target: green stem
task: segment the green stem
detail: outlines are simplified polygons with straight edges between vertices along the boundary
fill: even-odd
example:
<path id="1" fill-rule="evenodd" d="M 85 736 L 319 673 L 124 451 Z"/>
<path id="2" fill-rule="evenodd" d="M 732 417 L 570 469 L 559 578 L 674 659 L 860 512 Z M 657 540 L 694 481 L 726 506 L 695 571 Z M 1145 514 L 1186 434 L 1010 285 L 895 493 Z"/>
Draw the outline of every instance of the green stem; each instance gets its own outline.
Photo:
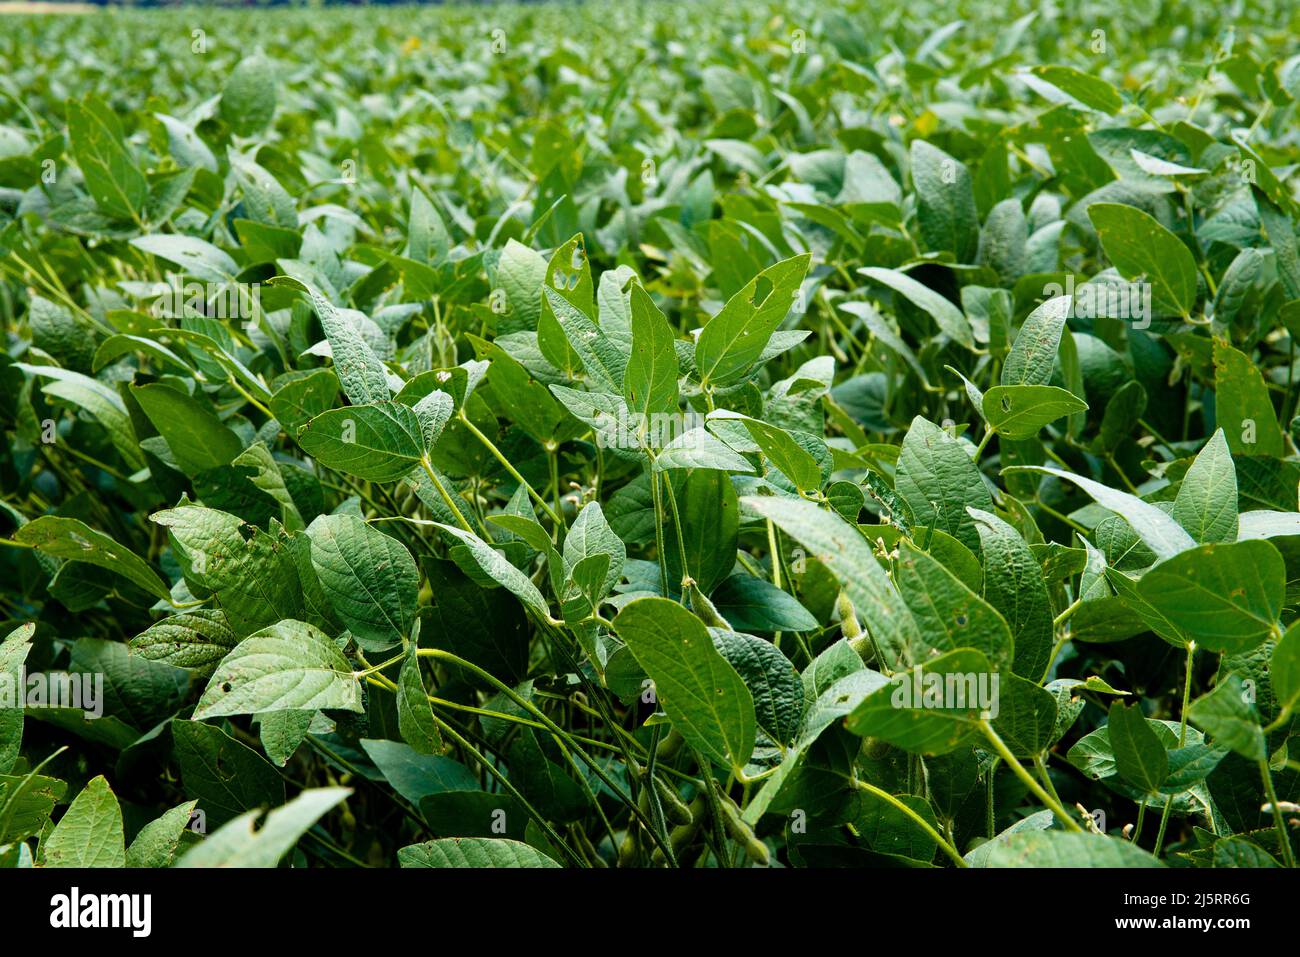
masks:
<path id="1" fill-rule="evenodd" d="M 568 846 L 550 824 L 526 799 L 499 769 L 480 752 L 450 724 L 434 715 L 434 719 L 445 734 L 467 752 L 473 755 L 480 764 L 501 786 L 504 790 L 517 800 L 529 815 L 543 830 L 554 845 L 569 856 L 574 864 L 582 866 L 586 863 Z"/>
<path id="2" fill-rule="evenodd" d="M 913 809 L 886 791 L 868 783 L 858 780 L 853 780 L 854 786 L 878 797 L 890 804 L 907 816 L 933 839 L 958 868 L 965 868 L 969 866 L 954 846 L 946 839 L 927 821 Z"/>
<path id="3" fill-rule="evenodd" d="M 579 747 L 570 734 L 561 728 L 531 702 L 521 696 L 512 688 L 482 668 L 452 653 L 440 649 L 422 648 L 416 653 L 421 657 L 438 658 L 468 670 L 495 687 L 522 708 L 543 723 L 569 761 L 574 761 L 569 754 L 570 749 L 584 760 L 593 772 L 632 812 L 645 826 L 658 844 L 660 836 L 654 831 L 653 824 L 640 810 L 636 804 L 586 751 Z"/>
<path id="4" fill-rule="evenodd" d="M 1044 790 L 1024 768 L 1001 738 L 987 721 L 980 721 L 979 727 L 1003 760 L 1037 798 L 1058 817 L 1067 830 L 1082 833 L 1083 829 L 1068 813 L 1060 803 Z"/>
<path id="5" fill-rule="evenodd" d="M 687 555 L 679 513 L 671 481 L 665 477 L 664 486 L 672 515 L 681 564 L 682 581 L 680 586 L 684 589 L 694 581 L 689 576 Z"/>
<path id="6" fill-rule="evenodd" d="M 1180 720 L 1179 747 L 1184 747 L 1186 743 L 1187 719 L 1190 701 L 1195 649 L 1195 642 L 1189 642 L 1187 648 L 1187 654 Z M 1170 794 L 1166 800 L 1161 817 L 1153 853 L 1158 857 L 1161 851 L 1172 806 L 1174 795 Z"/>
<path id="7" fill-rule="evenodd" d="M 525 488 L 530 496 L 546 513 L 558 527 L 563 527 L 563 523 L 559 515 L 554 512 L 546 499 L 535 490 L 489 438 L 473 424 L 465 413 L 463 407 L 456 413 L 459 420 L 487 449 L 519 484 Z"/>
<path id="8" fill-rule="evenodd" d="M 656 553 L 658 560 L 660 574 L 661 594 L 665 597 L 669 596 L 667 557 L 664 538 L 664 527 L 666 519 L 664 512 L 662 491 L 660 483 L 663 477 L 660 473 L 654 471 L 652 466 L 650 473 L 652 496 L 655 513 L 655 529 Z"/>
<path id="9" fill-rule="evenodd" d="M 476 534 L 436 474 L 426 453 L 421 459 L 421 465 L 436 490 L 455 517 L 462 529 L 471 534 Z"/>
<path id="10" fill-rule="evenodd" d="M 1276 793 L 1267 759 L 1261 759 L 1258 763 L 1266 796 L 1271 807 L 1284 864 L 1288 868 L 1295 868 L 1296 864 L 1286 823 Z"/>

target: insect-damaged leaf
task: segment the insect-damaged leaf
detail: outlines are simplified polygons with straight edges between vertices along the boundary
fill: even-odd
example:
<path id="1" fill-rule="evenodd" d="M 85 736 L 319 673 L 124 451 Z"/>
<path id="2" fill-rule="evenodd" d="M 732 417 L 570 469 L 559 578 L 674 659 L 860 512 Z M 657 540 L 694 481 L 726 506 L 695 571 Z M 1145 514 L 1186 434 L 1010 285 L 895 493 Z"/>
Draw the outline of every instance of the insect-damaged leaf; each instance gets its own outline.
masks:
<path id="1" fill-rule="evenodd" d="M 808 269 L 810 256 L 800 255 L 780 262 L 761 272 L 742 289 L 730 298 L 722 310 L 705 324 L 696 343 L 695 362 L 703 381 L 718 386 L 729 384 L 743 377 L 759 358 L 773 333 L 791 309 Z"/>
<path id="2" fill-rule="evenodd" d="M 304 622 L 286 620 L 261 630 L 240 642 L 218 665 L 194 711 L 194 721 L 224 715 L 251 714 L 273 711 L 334 709 L 362 711 L 360 684 L 336 644 L 328 637 Z"/>
<path id="3" fill-rule="evenodd" d="M 273 868 L 317 821 L 352 794 L 351 788 L 329 787 L 305 790 L 291 801 L 271 811 L 254 831 L 255 825 L 262 816 L 261 810 L 250 811 L 230 821 L 185 854 L 177 863 L 177 867 L 214 867 Z"/>

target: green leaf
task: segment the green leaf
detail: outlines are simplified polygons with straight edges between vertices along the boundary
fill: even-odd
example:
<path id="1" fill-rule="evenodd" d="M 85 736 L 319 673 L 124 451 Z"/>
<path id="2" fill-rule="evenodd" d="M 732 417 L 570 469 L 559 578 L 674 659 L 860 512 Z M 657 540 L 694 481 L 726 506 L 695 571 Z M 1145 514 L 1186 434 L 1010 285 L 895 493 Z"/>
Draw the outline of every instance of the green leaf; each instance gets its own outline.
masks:
<path id="1" fill-rule="evenodd" d="M 241 60 L 227 78 L 221 95 L 220 114 L 236 135 L 250 137 L 260 133 L 271 121 L 276 107 L 277 93 L 275 72 L 271 63 L 262 56 L 252 56 Z"/>
<path id="2" fill-rule="evenodd" d="M 31 546 L 48 555 L 70 561 L 88 563 L 123 576 L 149 594 L 164 600 L 170 600 L 170 591 L 148 563 L 107 536 L 90 528 L 78 519 L 46 515 L 29 522 L 14 533 L 15 540 Z"/>
<path id="3" fill-rule="evenodd" d="M 945 754 L 967 743 L 976 734 L 984 709 L 977 693 L 969 694 L 983 680 L 989 690 L 997 676 L 983 653 L 964 647 L 932 658 L 910 670 L 896 673 L 886 685 L 868 694 L 846 719 L 846 728 L 857 736 L 879 738 L 910 753 Z M 944 694 L 950 688 L 961 696 Z"/>
<path id="4" fill-rule="evenodd" d="M 0 644 L 0 775 L 9 774 L 13 769 L 20 755 L 23 732 L 24 706 L 23 691 L 21 681 L 24 665 L 31 647 L 30 643 L 35 630 L 35 624 L 29 622 L 12 631 Z"/>
<path id="5" fill-rule="evenodd" d="M 328 602 L 338 617 L 368 651 L 388 648 L 410 636 L 416 618 L 419 573 L 414 559 L 404 545 L 353 515 L 338 514 L 317 517 L 306 531 L 311 540 L 311 562 Z"/>
<path id="6" fill-rule="evenodd" d="M 944 151 L 920 139 L 911 143 L 911 175 L 916 191 L 918 220 L 925 246 L 932 251 L 946 251 L 952 253 L 960 264 L 972 262 L 978 249 L 979 223 L 971 176 L 966 166 Z"/>
<path id="7" fill-rule="evenodd" d="M 903 663 L 908 650 L 919 645 L 919 631 L 911 612 L 859 531 L 831 512 L 808 501 L 755 496 L 741 498 L 741 506 L 771 521 L 784 532 L 808 550 L 810 558 L 822 562 L 844 589 L 856 609 L 872 609 L 864 624 L 886 658 L 885 665 L 892 669 Z"/>
<path id="8" fill-rule="evenodd" d="M 1092 203 L 1086 210 L 1107 256 L 1124 278 L 1135 281 L 1145 280 L 1151 283 L 1154 309 L 1189 318 L 1197 297 L 1197 270 L 1194 256 L 1178 238 L 1147 213 L 1133 206 L 1115 203 Z"/>
<path id="9" fill-rule="evenodd" d="M 69 99 L 65 109 L 70 150 L 88 190 L 98 207 L 110 217 L 126 220 L 137 219 L 144 208 L 148 195 L 148 181 L 131 156 L 126 144 L 121 121 L 115 112 L 100 98 L 89 96 L 79 102 Z"/>
<path id="10" fill-rule="evenodd" d="M 819 490 L 822 482 L 822 470 L 818 460 L 797 441 L 791 433 L 763 421 L 726 410 L 719 410 L 708 415 L 709 424 L 739 421 L 774 467 L 791 480 L 799 491 L 811 493 Z"/>
<path id="11" fill-rule="evenodd" d="M 632 350 L 623 382 L 623 394 L 629 410 L 635 415 L 651 415 L 658 412 L 675 412 L 678 406 L 678 364 L 674 343 L 674 332 L 667 319 L 654 303 L 651 297 L 639 283 L 632 283 L 631 288 L 630 318 L 632 335 Z"/>
<path id="12" fill-rule="evenodd" d="M 1215 841 L 1213 849 L 1213 867 L 1218 868 L 1275 868 L 1283 866 L 1275 858 L 1257 844 L 1244 837 L 1228 837 Z"/>
<path id="13" fill-rule="evenodd" d="M 400 742 L 376 739 L 361 739 L 361 745 L 366 754 L 387 781 L 399 795 L 416 805 L 427 795 L 451 791 L 475 790 L 478 786 L 478 779 L 466 766 L 452 759 L 436 755 L 423 754 Z"/>
<path id="14" fill-rule="evenodd" d="M 1223 544 L 1213 543 L 1193 548 L 1155 566 L 1142 577 L 1137 593 L 1160 614 L 1195 640 L 1201 646 L 1216 652 L 1243 653 L 1257 646 L 1277 627 L 1286 591 L 1286 570 L 1281 554 L 1267 541 L 1257 540 Z"/>
<path id="15" fill-rule="evenodd" d="M 671 482 L 677 506 L 685 552 L 686 568 L 682 567 L 681 548 L 669 548 L 666 557 L 670 585 L 675 585 L 688 575 L 705 594 L 711 593 L 718 583 L 734 570 L 740 520 L 738 497 L 730 477 L 717 470 L 699 469 L 685 473 L 677 472 L 660 481 Z"/>
<path id="16" fill-rule="evenodd" d="M 106 779 L 101 775 L 92 779 L 78 795 L 54 829 L 43 842 L 45 866 L 52 868 L 125 867 L 127 863 L 121 807 Z"/>
<path id="17" fill-rule="evenodd" d="M 146 660 L 130 653 L 122 642 L 86 637 L 75 641 L 68 667 L 71 672 L 102 677 L 104 684 L 102 700 L 97 703 L 105 712 L 130 725 L 141 728 L 150 728 L 174 713 L 188 695 L 190 682 L 188 674 L 169 665 Z M 103 718 L 95 718 L 92 713 L 91 722 L 97 725 Z"/>
<path id="18" fill-rule="evenodd" d="M 1223 430 L 1230 450 L 1234 455 L 1279 456 L 1285 455 L 1285 442 L 1267 388 L 1259 369 L 1249 357 L 1225 343 L 1216 340 L 1214 351 L 1216 421 Z"/>
<path id="19" fill-rule="evenodd" d="M 1152 868 L 1164 866 L 1156 857 L 1130 842 L 1102 835 L 1074 833 L 1056 830 L 1038 830 L 1012 834 L 992 847 L 984 861 L 985 867 L 1046 868 Z"/>
<path id="20" fill-rule="evenodd" d="M 1263 761 L 1268 755 L 1266 740 L 1260 725 L 1259 716 L 1253 701 L 1253 692 L 1247 689 L 1241 678 L 1234 673 L 1219 681 L 1212 691 L 1193 702 L 1188 713 L 1189 720 L 1210 735 L 1214 744 L 1231 750 L 1251 761 Z"/>
<path id="21" fill-rule="evenodd" d="M 175 556 L 187 580 L 215 593 L 229 629 L 240 639 L 259 629 L 287 618 L 300 619 L 311 617 L 305 603 L 306 586 L 300 579 L 290 541 L 280 530 L 273 536 L 221 510 L 188 505 L 155 513 L 149 519 L 168 530 Z"/>
<path id="22" fill-rule="evenodd" d="M 1158 790 L 1168 774 L 1169 760 L 1164 746 L 1151 728 L 1138 706 L 1126 707 L 1118 700 L 1111 704 L 1108 717 L 1109 739 L 1119 775 L 1130 784 L 1150 794 Z"/>
<path id="23" fill-rule="evenodd" d="M 437 527 L 457 540 L 467 548 L 475 564 L 484 574 L 504 587 L 522 601 L 524 605 L 543 618 L 550 618 L 549 609 L 543 596 L 530 579 L 480 538 L 453 526 L 440 523 L 432 523 Z"/>
<path id="24" fill-rule="evenodd" d="M 817 628 L 818 621 L 795 597 L 764 579 L 744 573 L 738 573 L 723 580 L 711 594 L 711 599 L 720 614 L 738 630 L 761 632 L 807 631 Z"/>
<path id="25" fill-rule="evenodd" d="M 1147 392 L 1137 380 L 1131 380 L 1119 388 L 1107 401 L 1096 441 L 1096 448 L 1103 453 L 1114 453 L 1130 435 L 1140 419 L 1147 406 Z"/>
<path id="26" fill-rule="evenodd" d="M 1057 726 L 1058 708 L 1055 694 L 1037 685 L 1037 679 L 1026 679 L 1014 674 L 1001 674 L 995 696 L 997 710 L 995 715 L 990 711 L 994 729 L 1016 757 L 1031 758 L 1042 754 L 1052 743 Z"/>
<path id="27" fill-rule="evenodd" d="M 228 868 L 274 868 L 312 826 L 354 792 L 350 788 L 328 787 L 305 790 L 291 801 L 267 814 L 259 829 L 254 827 L 263 813 L 259 810 L 252 810 L 230 821 L 187 852 L 177 863 L 177 867 Z"/>
<path id="28" fill-rule="evenodd" d="M 1170 558 L 1182 551 L 1194 547 L 1196 543 L 1176 521 L 1160 509 L 1130 494 L 1113 489 L 1092 480 L 1054 467 L 1040 466 L 1016 466 L 1003 469 L 1003 473 L 1034 472 L 1050 475 L 1076 485 L 1091 496 L 1098 504 L 1123 518 L 1144 543 L 1160 558 Z"/>
<path id="29" fill-rule="evenodd" d="M 872 280 L 888 287 L 904 297 L 916 307 L 931 316 L 942 333 L 969 349 L 976 348 L 969 321 L 960 309 L 949 300 L 901 271 L 877 267 L 863 267 L 857 271 Z"/>
<path id="30" fill-rule="evenodd" d="M 194 711 L 193 720 L 229 715 L 252 714 L 271 711 L 335 709 L 359 712 L 363 710 L 360 684 L 336 644 L 327 636 L 305 622 L 287 620 L 264 629 L 245 639 L 223 659 L 212 676 Z"/>
<path id="31" fill-rule="evenodd" d="M 403 739 L 417 752 L 427 755 L 440 754 L 444 749 L 444 743 L 432 710 L 421 674 L 416 641 L 411 641 L 408 655 L 404 658 L 399 674 L 396 693 L 396 707 L 400 732 Z"/>
<path id="32" fill-rule="evenodd" d="M 287 381 L 274 392 L 269 404 L 270 411 L 290 435 L 296 435 L 297 431 L 311 419 L 325 412 L 334 405 L 338 389 L 338 379 L 331 370 L 317 369 Z"/>
<path id="33" fill-rule="evenodd" d="M 913 661 L 923 661 L 931 655 L 961 649 L 976 649 L 999 670 L 1010 668 L 1014 653 L 1012 637 L 1006 622 L 994 608 L 972 591 L 947 568 L 933 557 L 905 542 L 900 542 L 895 574 L 895 579 L 920 631 L 920 644 L 911 657 Z"/>
<path id="34" fill-rule="evenodd" d="M 1198 543 L 1235 542 L 1238 536 L 1238 493 L 1235 467 L 1223 431 L 1220 427 L 1211 437 L 1198 455 L 1181 482 L 1171 515 Z"/>
<path id="35" fill-rule="evenodd" d="M 188 828 L 197 806 L 197 801 L 188 801 L 169 810 L 143 827 L 126 850 L 126 866 L 133 868 L 164 868 L 172 866 L 183 835 Z"/>
<path id="36" fill-rule="evenodd" d="M 1067 390 L 1056 387 L 1035 385 L 994 386 L 985 393 L 982 405 L 983 414 L 990 428 L 999 435 L 1015 440 L 1032 438 L 1044 426 L 1062 417 L 1087 410 L 1089 406 Z"/>
<path id="37" fill-rule="evenodd" d="M 412 408 L 420 422 L 424 449 L 428 451 L 433 449 L 451 417 L 454 410 L 454 401 L 451 396 L 440 390 L 434 390 L 415 403 Z"/>
<path id="38" fill-rule="evenodd" d="M 1014 650 L 1012 669 L 1014 673 L 1033 680 L 1040 678 L 1048 663 L 1054 641 L 1052 608 L 1040 565 L 1019 533 L 1009 524 L 993 514 L 970 508 L 980 540 L 983 563 L 983 599 L 999 611 L 1010 629 Z"/>
<path id="39" fill-rule="evenodd" d="M 1049 83 L 1086 107 L 1112 116 L 1124 107 L 1123 100 L 1113 86 L 1098 76 L 1080 71 L 1072 67 L 1059 65 L 1046 65 L 1033 67 L 1031 73 Z"/>
<path id="40" fill-rule="evenodd" d="M 1276 644 L 1271 655 L 1269 670 L 1269 678 L 1273 693 L 1280 708 L 1293 710 L 1300 701 L 1300 625 L 1293 624 Z"/>
<path id="41" fill-rule="evenodd" d="M 748 461 L 703 427 L 696 427 L 683 432 L 666 445 L 655 458 L 654 470 L 660 472 L 676 469 L 707 469 L 748 474 L 755 471 Z"/>
<path id="42" fill-rule="evenodd" d="M 1051 379 L 1063 330 L 1073 307 L 1071 296 L 1060 296 L 1042 303 L 1025 319 L 1007 356 L 1000 378 L 1001 386 L 1046 386 Z"/>
<path id="43" fill-rule="evenodd" d="M 410 211 L 408 221 L 408 237 L 405 255 L 419 263 L 438 262 L 447 256 L 451 242 L 446 226 L 436 209 L 422 190 L 417 187 L 411 190 Z"/>
<path id="44" fill-rule="evenodd" d="M 400 480 L 419 464 L 424 449 L 424 434 L 420 419 L 415 411 L 402 403 L 386 401 L 371 405 L 354 405 L 327 411 L 311 419 L 297 436 L 298 445 L 323 466 L 353 475 L 368 481 L 386 483 Z"/>
<path id="45" fill-rule="evenodd" d="M 285 799 L 284 781 L 278 771 L 258 753 L 237 741 L 218 728 L 193 721 L 173 720 L 170 725 L 175 753 L 186 794 L 197 798 L 209 826 L 218 826 L 248 810 L 282 804 Z"/>
<path id="46" fill-rule="evenodd" d="M 753 697 L 738 673 L 716 649 L 704 624 L 679 604 L 668 599 L 651 597 L 638 599 L 625 606 L 614 621 L 615 629 L 654 684 L 657 698 L 673 724 L 691 746 L 718 763 L 739 771 L 748 763 L 755 739 L 755 713 Z"/>
<path id="47" fill-rule="evenodd" d="M 563 544 L 563 559 L 566 570 L 572 572 L 579 562 L 597 555 L 607 556 L 609 560 L 598 592 L 602 598 L 610 592 L 621 576 L 626 558 L 626 546 L 610 527 L 598 502 L 590 502 L 584 507 L 569 529 Z"/>
<path id="48" fill-rule="evenodd" d="M 351 318 L 337 309 L 318 291 L 297 280 L 286 277 L 277 277 L 270 282 L 307 292 L 316 311 L 329 344 L 335 372 L 345 394 L 354 405 L 385 403 L 392 397 L 386 369 Z"/>
<path id="49" fill-rule="evenodd" d="M 41 387 L 44 394 L 69 403 L 91 416 L 107 433 L 115 449 L 132 468 L 142 468 L 145 462 L 124 402 L 117 392 L 97 380 L 77 372 L 52 366 L 36 366 L 15 362 L 14 367 L 38 378 L 54 380 Z"/>
<path id="50" fill-rule="evenodd" d="M 805 703 L 803 686 L 798 673 L 787 657 L 772 643 L 756 637 L 715 628 L 709 630 L 716 648 L 734 668 L 752 694 L 757 726 L 772 739 L 784 745 L 793 744 L 801 727 Z"/>
<path id="51" fill-rule="evenodd" d="M 268 759 L 277 767 L 284 767 L 297 751 L 313 728 L 313 724 L 323 720 L 323 713 L 315 711 L 282 710 L 264 712 L 255 716 L 259 740 Z"/>
<path id="52" fill-rule="evenodd" d="M 131 386 L 131 393 L 154 426 L 164 438 L 181 470 L 191 477 L 202 471 L 228 465 L 243 449 L 243 443 L 215 414 L 207 404 L 164 384 Z"/>
<path id="53" fill-rule="evenodd" d="M 899 453 L 894 489 L 911 510 L 915 525 L 933 527 L 950 534 L 974 552 L 979 549 L 979 537 L 967 508 L 991 512 L 993 505 L 990 493 L 965 447 L 937 426 L 918 415 L 912 422 Z"/>
<path id="54" fill-rule="evenodd" d="M 131 240 L 131 245 L 145 252 L 158 257 L 180 268 L 184 273 L 212 283 L 233 283 L 239 268 L 233 259 L 221 249 L 204 240 L 195 237 L 175 234 L 158 234 L 137 237 Z"/>
<path id="55" fill-rule="evenodd" d="M 546 855 L 524 843 L 506 839 L 459 837 L 431 841 L 401 848 L 398 852 L 399 867 L 407 868 L 559 868 L 559 864 Z"/>
<path id="56" fill-rule="evenodd" d="M 563 409 L 546 387 L 532 376 L 529 371 L 494 342 L 483 354 L 492 361 L 487 376 L 491 391 L 501 411 L 509 414 L 519 427 L 541 442 L 554 440 L 565 420 L 564 408 L 574 409 L 566 402 Z M 563 386 L 552 386 L 558 396 Z M 573 390 L 565 390 L 579 396 L 587 395 Z"/>
<path id="57" fill-rule="evenodd" d="M 547 263 L 543 256 L 511 238 L 506 243 L 497 266 L 497 280 L 506 295 L 506 304 L 509 310 L 509 322 L 502 328 L 505 332 L 536 329 L 541 311 L 541 290 L 547 274 Z"/>
<path id="58" fill-rule="evenodd" d="M 696 343 L 695 359 L 702 383 L 720 386 L 738 381 L 746 375 L 762 354 L 771 337 L 792 307 L 808 269 L 811 257 L 805 254 L 781 261 L 759 273 L 742 289 L 730 298 L 722 310 L 705 324 Z"/>
<path id="59" fill-rule="evenodd" d="M 571 349 L 579 358 L 588 380 L 597 390 L 614 393 L 621 392 L 628 358 L 603 332 L 590 316 L 548 285 L 544 290 L 544 315 L 558 324 Z"/>

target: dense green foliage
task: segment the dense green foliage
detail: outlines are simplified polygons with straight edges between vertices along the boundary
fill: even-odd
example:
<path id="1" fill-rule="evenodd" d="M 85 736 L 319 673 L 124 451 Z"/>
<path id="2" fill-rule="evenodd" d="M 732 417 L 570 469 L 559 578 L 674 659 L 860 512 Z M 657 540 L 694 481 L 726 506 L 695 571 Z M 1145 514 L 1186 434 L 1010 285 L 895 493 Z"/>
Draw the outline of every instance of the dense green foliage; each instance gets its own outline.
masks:
<path id="1" fill-rule="evenodd" d="M 1064 4 L 1073 11 L 980 1 L 954 5 L 639 4 L 238 14 L 206 10 L 4 19 L 0 33 L 0 429 L 0 866 L 507 866 L 1290 866 L 1300 764 L 1291 752 L 1300 687 L 1300 457 L 1295 453 L 1300 267 L 1296 189 L 1299 16 L 1289 5 Z"/>

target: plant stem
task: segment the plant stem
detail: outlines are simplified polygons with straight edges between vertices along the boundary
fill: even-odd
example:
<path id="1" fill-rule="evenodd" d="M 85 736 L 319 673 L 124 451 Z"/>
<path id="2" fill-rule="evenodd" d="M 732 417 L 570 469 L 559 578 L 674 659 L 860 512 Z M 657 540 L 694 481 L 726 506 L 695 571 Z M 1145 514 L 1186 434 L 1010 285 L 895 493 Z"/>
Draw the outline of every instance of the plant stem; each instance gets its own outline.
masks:
<path id="1" fill-rule="evenodd" d="M 1295 868 L 1296 864 L 1287 825 L 1281 808 L 1279 804 L 1267 759 L 1261 759 L 1258 763 L 1266 796 L 1271 807 L 1284 865 L 1288 868 Z"/>
<path id="2" fill-rule="evenodd" d="M 488 450 L 517 482 L 525 488 L 530 496 L 548 515 L 557 527 L 564 527 L 561 518 L 552 509 L 546 499 L 535 490 L 489 438 L 473 424 L 465 413 L 463 407 L 457 411 L 457 417 L 461 422 Z"/>
<path id="3" fill-rule="evenodd" d="M 471 534 L 476 534 L 471 526 L 463 515 L 432 467 L 427 454 L 421 458 L 421 465 L 433 486 L 455 517 L 462 529 Z"/>
<path id="4" fill-rule="evenodd" d="M 1060 803 L 1044 790 L 1024 768 L 1001 738 L 987 721 L 979 721 L 979 727 L 1004 761 L 1038 799 L 1057 816 L 1067 830 L 1083 833 L 1083 829 L 1068 813 Z"/>
<path id="5" fill-rule="evenodd" d="M 650 474 L 652 497 L 655 513 L 655 529 L 656 552 L 660 574 L 661 594 L 665 597 L 669 597 L 668 568 L 664 537 L 664 526 L 667 518 L 664 513 L 662 491 L 660 484 L 662 477 L 660 473 L 654 471 L 652 466 Z"/>
<path id="6" fill-rule="evenodd" d="M 1194 641 L 1189 641 L 1187 648 L 1187 654 L 1180 720 L 1179 748 L 1184 747 L 1186 742 L 1187 718 L 1190 699 L 1193 672 L 1194 656 L 1196 648 Z M 1162 813 L 1153 853 L 1158 857 L 1163 846 L 1166 829 L 1174 798 L 1172 794 L 1167 797 Z"/>
<path id="7" fill-rule="evenodd" d="M 694 582 L 689 575 L 687 554 L 684 542 L 681 522 L 674 493 L 672 487 L 671 480 L 665 479 L 664 486 L 672 515 L 681 564 L 682 579 L 681 586 L 684 590 L 687 585 Z"/>
<path id="8" fill-rule="evenodd" d="M 932 838 L 958 868 L 967 868 L 968 864 L 954 846 L 946 839 L 927 821 L 913 809 L 890 793 L 866 782 L 854 779 L 853 784 L 859 789 L 875 795 L 893 806 L 908 817 Z"/>

